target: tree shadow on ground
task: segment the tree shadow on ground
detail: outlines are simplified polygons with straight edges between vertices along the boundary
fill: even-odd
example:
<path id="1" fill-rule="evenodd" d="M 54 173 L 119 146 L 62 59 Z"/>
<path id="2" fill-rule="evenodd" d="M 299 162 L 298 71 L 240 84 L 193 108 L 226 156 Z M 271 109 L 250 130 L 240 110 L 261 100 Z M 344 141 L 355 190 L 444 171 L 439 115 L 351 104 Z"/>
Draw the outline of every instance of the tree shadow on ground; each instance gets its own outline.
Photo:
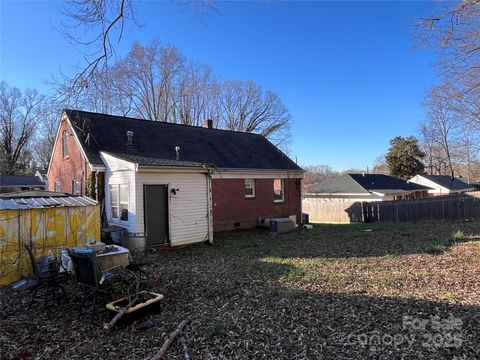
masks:
<path id="1" fill-rule="evenodd" d="M 68 359 L 78 357 L 113 359 L 123 358 L 136 359 L 148 358 L 160 348 L 167 334 L 183 319 L 188 317 L 191 321 L 182 334 L 194 359 L 264 358 L 273 359 L 307 358 L 312 359 L 446 359 L 480 358 L 480 310 L 477 297 L 470 304 L 436 301 L 429 297 L 407 292 L 399 296 L 385 296 L 381 286 L 377 297 L 361 287 L 332 291 L 321 276 L 307 281 L 297 266 L 302 260 L 323 257 L 337 264 L 344 257 L 346 262 L 360 253 L 365 257 L 383 256 L 392 249 L 404 231 L 408 244 L 415 240 L 416 228 L 396 227 L 395 243 L 377 250 L 374 245 L 381 246 L 381 239 L 390 229 L 383 227 L 356 227 L 345 229 L 339 226 L 317 227 L 314 231 L 273 236 L 260 232 L 245 231 L 219 234 L 213 246 L 197 245 L 173 251 L 146 254 L 142 260 L 150 264 L 145 269 L 153 280 L 153 290 L 165 295 L 159 312 L 137 322 L 120 325 L 111 333 L 101 332 L 102 322 L 108 317 L 105 311 L 93 323 L 87 318 L 78 316 L 79 298 L 73 298 L 69 304 L 54 305 L 45 311 L 36 305 L 31 310 L 18 294 L 3 299 L 0 326 L 0 351 L 2 359 L 35 358 Z M 366 249 L 357 243 L 357 232 L 368 234 L 377 233 L 381 237 L 363 238 L 375 243 Z M 175 342 L 168 351 L 166 359 L 183 359 L 180 343 Z M 424 247 L 413 247 L 397 254 L 422 254 Z M 360 270 L 350 281 L 361 283 L 367 275 Z M 289 260 L 300 259 L 299 263 L 268 261 L 272 257 Z M 146 320 L 154 324 L 144 330 L 136 330 Z M 433 231 L 434 225 L 427 225 L 424 231 Z M 412 282 L 408 291 L 420 284 Z"/>

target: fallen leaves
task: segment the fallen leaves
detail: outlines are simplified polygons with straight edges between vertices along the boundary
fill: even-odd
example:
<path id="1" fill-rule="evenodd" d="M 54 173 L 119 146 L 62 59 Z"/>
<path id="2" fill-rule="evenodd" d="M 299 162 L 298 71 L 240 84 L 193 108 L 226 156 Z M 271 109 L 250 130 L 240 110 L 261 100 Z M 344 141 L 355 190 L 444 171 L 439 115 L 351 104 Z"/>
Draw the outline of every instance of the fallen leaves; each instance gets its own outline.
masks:
<path id="1" fill-rule="evenodd" d="M 42 311 L 41 307 L 28 308 L 28 301 L 19 294 L 2 297 L 0 320 L 0 353 L 2 359 L 31 358 L 56 359 L 147 359 L 157 352 L 172 329 L 183 319 L 189 317 L 192 321 L 181 333 L 192 359 L 231 358 L 339 359 L 368 358 L 415 359 L 475 358 L 480 350 L 480 283 L 479 243 L 473 239 L 452 245 L 441 255 L 429 255 L 428 248 L 440 237 L 447 238 L 457 229 L 471 235 L 480 233 L 477 223 L 459 223 L 431 223 L 412 225 L 370 224 L 366 226 L 316 226 L 312 231 L 280 235 L 274 238 L 260 232 L 246 231 L 217 234 L 214 246 L 196 245 L 173 251 L 151 253 L 139 260 L 149 264 L 145 269 L 152 280 L 153 291 L 165 294 L 159 312 L 115 327 L 109 335 L 100 329 L 107 313 L 103 312 L 91 323 L 88 317 L 78 317 L 78 299 Z M 406 315 L 426 319 L 436 315 L 445 320 L 452 316 L 462 320 L 462 346 L 455 348 L 443 346 L 426 347 L 423 340 L 426 333 L 404 329 L 402 321 Z M 361 341 L 378 336 L 414 337 L 411 345 L 404 343 L 399 347 L 383 343 L 375 346 Z M 180 340 L 166 352 L 166 358 L 179 359 L 184 358 L 184 349 Z"/>

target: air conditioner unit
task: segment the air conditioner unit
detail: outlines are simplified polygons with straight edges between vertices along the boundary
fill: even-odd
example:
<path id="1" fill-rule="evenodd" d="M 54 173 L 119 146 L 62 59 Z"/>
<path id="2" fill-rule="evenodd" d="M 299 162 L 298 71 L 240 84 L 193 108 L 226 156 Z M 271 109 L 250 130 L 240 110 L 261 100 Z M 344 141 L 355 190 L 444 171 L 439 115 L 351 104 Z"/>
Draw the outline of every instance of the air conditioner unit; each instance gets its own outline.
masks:
<path id="1" fill-rule="evenodd" d="M 275 233 L 284 233 L 292 231 L 296 229 L 296 225 L 294 221 L 292 219 L 288 218 L 277 218 L 275 219 L 270 219 L 269 224 L 269 226 L 270 232 Z"/>

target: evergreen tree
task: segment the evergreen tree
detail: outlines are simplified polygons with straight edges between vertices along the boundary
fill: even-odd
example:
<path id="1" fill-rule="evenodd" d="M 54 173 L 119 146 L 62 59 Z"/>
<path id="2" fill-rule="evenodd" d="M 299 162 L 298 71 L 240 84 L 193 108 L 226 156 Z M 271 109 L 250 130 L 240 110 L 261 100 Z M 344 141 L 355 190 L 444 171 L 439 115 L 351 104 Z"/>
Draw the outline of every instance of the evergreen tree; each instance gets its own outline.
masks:
<path id="1" fill-rule="evenodd" d="M 390 147 L 386 156 L 385 157 L 386 162 L 388 165 L 391 175 L 394 176 L 406 179 L 424 172 L 425 167 L 422 161 L 426 154 L 420 149 L 417 139 L 413 136 L 405 137 L 398 136 L 390 141 Z"/>

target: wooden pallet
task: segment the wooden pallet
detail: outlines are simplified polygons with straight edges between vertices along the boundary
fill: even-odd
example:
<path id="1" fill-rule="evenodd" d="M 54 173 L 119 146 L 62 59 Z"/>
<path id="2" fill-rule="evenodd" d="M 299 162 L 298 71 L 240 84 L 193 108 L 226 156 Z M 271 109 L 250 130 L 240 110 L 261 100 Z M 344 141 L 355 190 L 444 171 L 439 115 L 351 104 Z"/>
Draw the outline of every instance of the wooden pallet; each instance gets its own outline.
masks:
<path id="1" fill-rule="evenodd" d="M 149 294 L 153 296 L 153 297 L 145 302 L 140 303 L 132 307 L 128 308 L 125 312 L 125 314 L 130 314 L 136 311 L 144 308 L 158 302 L 164 298 L 164 295 L 152 292 L 146 291 L 141 291 L 140 294 Z M 120 306 L 116 304 L 126 301 L 128 302 L 128 298 L 125 297 L 106 304 L 107 309 L 118 313 L 123 308 Z"/>

